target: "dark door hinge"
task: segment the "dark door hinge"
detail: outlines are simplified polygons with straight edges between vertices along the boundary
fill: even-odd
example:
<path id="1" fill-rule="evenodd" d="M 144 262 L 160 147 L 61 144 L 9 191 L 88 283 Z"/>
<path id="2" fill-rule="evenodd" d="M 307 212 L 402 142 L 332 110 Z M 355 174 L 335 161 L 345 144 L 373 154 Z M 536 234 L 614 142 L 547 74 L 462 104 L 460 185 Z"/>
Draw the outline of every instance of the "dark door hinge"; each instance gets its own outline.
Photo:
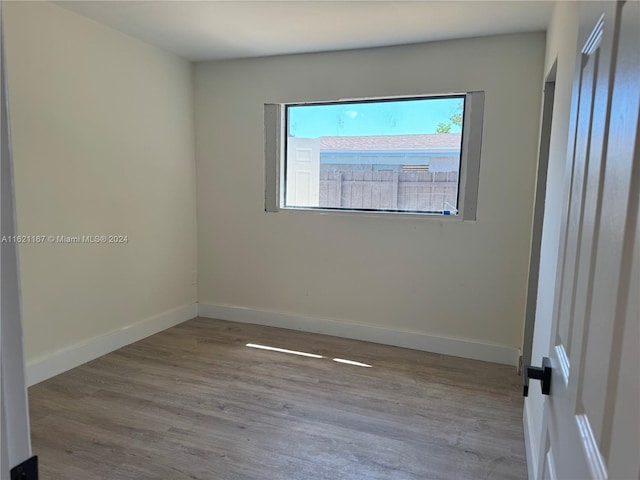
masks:
<path id="1" fill-rule="evenodd" d="M 38 461 L 37 456 L 32 456 L 32 457 L 13 468 L 10 472 L 10 480 L 38 480 Z"/>

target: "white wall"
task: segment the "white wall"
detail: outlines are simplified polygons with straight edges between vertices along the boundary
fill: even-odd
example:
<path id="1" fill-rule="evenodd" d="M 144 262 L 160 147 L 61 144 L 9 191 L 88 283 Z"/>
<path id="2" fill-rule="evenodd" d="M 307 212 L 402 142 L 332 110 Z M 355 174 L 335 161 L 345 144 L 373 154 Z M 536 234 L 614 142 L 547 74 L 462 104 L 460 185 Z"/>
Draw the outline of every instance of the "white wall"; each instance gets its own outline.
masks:
<path id="1" fill-rule="evenodd" d="M 549 159 L 542 238 L 535 326 L 532 354 L 532 364 L 540 365 L 543 356 L 548 356 L 555 290 L 558 251 L 559 245 L 562 209 L 567 193 L 564 188 L 572 87 L 576 58 L 578 27 L 578 4 L 574 2 L 557 2 L 548 28 L 544 70 L 546 78 L 557 59 L 556 82 L 550 143 Z M 528 437 L 528 446 L 532 458 L 529 458 L 529 466 L 537 467 L 539 438 L 541 433 L 544 398 L 538 389 L 532 388 L 525 402 L 526 418 L 525 433 Z"/>
<path id="2" fill-rule="evenodd" d="M 199 300 L 201 304 L 231 306 L 334 320 L 519 348 L 522 341 L 543 71 L 545 36 L 541 33 L 490 37 L 379 49 L 203 63 L 196 65 L 196 157 L 198 177 Z M 322 215 L 304 212 L 264 213 L 264 162 L 263 103 L 486 90 L 485 118 L 477 222 L 451 222 L 434 219 L 340 214 Z"/>
<path id="3" fill-rule="evenodd" d="M 196 265 L 195 169 L 194 152 L 192 66 L 186 61 L 49 3 L 4 2 L 4 12 L 16 186 L 18 232 L 23 235 L 128 235 L 128 243 L 99 245 L 25 244 L 20 246 L 24 330 L 28 364 L 46 362 L 55 353 L 82 345 L 90 356 L 93 339 L 128 328 L 133 324 L 194 303 L 197 293 L 191 277 Z"/>

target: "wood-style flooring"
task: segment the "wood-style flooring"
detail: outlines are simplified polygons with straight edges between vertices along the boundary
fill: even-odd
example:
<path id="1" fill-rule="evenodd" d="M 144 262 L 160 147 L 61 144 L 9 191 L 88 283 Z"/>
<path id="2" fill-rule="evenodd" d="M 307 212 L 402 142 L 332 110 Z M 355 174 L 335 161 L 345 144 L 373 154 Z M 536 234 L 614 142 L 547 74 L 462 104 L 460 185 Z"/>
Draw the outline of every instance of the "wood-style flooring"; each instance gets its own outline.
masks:
<path id="1" fill-rule="evenodd" d="M 114 352 L 37 385 L 29 389 L 33 451 L 40 459 L 40 479 L 180 480 L 187 479 L 225 480 L 248 479 L 266 480 L 475 479 L 526 479 L 520 378 L 511 367 L 345 339 L 260 326 L 197 318 Z M 314 358 L 246 347 L 250 343 L 322 355 Z M 334 357 L 369 364 L 371 368 L 335 362 Z"/>

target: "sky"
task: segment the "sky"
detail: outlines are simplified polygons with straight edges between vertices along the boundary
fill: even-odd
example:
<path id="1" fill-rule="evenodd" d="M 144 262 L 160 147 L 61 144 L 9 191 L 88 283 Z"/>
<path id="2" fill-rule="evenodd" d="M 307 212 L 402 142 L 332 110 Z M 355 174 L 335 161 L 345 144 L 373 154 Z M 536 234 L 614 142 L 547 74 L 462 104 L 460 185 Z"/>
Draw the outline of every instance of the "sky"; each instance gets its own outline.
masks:
<path id="1" fill-rule="evenodd" d="M 416 134 L 435 133 L 438 123 L 451 123 L 450 118 L 454 113 L 462 113 L 460 106 L 462 98 L 436 98 L 394 101 L 290 106 L 288 110 L 289 128 L 289 136 L 301 138 L 315 138 L 323 136 L 352 136 Z M 461 128 L 452 124 L 451 133 L 459 133 Z"/>

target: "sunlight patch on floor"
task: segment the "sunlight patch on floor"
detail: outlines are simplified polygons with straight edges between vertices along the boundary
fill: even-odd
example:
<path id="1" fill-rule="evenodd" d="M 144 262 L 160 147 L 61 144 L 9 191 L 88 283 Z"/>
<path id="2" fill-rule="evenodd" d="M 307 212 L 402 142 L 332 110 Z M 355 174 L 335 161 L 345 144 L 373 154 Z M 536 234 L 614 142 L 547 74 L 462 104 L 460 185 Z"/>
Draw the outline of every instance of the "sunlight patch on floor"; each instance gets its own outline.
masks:
<path id="1" fill-rule="evenodd" d="M 286 349 L 264 345 L 251 343 L 249 343 L 245 346 L 252 348 L 263 350 L 278 352 L 313 358 L 321 359 L 326 357 L 321 355 L 293 350 Z M 338 363 L 356 366 L 371 368 L 371 365 L 351 360 L 339 358 L 332 358 L 333 361 Z"/>
<path id="2" fill-rule="evenodd" d="M 340 363 L 357 366 L 371 368 L 371 365 L 370 365 L 363 363 L 345 359 L 338 358 L 334 358 L 333 361 Z"/>
<path id="3" fill-rule="evenodd" d="M 308 357 L 313 358 L 324 358 L 323 356 L 315 354 L 279 348 L 256 344 L 249 343 L 245 346 L 252 348 L 260 349 L 265 350 L 291 354 Z"/>

